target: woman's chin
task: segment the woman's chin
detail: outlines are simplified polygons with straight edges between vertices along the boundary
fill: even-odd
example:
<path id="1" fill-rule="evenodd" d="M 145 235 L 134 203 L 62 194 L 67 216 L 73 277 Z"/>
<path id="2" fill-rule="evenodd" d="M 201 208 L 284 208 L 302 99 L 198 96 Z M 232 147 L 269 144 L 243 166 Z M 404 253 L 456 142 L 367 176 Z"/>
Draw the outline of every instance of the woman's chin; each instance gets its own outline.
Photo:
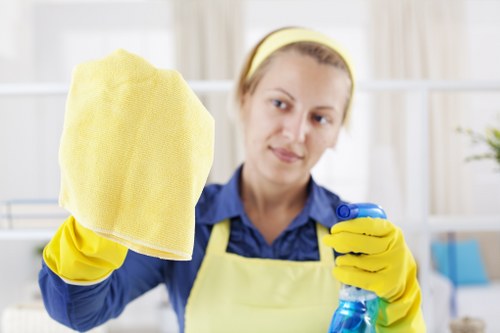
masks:
<path id="1" fill-rule="evenodd" d="M 274 167 L 267 170 L 266 175 L 270 182 L 280 185 L 286 186 L 291 185 L 295 185 L 299 184 L 304 181 L 307 181 L 308 177 L 308 173 L 300 168 L 296 167 L 292 167 L 289 165 L 278 165 Z"/>

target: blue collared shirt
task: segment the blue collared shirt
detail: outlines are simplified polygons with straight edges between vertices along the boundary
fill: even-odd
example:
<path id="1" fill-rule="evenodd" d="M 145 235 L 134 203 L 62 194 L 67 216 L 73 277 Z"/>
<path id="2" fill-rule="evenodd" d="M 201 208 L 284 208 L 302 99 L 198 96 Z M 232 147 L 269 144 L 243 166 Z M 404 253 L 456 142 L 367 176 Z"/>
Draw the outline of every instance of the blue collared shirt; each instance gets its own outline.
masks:
<path id="1" fill-rule="evenodd" d="M 315 183 L 312 177 L 308 185 L 308 198 L 304 207 L 285 230 L 275 240 L 272 244 L 268 244 L 252 223 L 245 212 L 240 195 L 239 187 L 242 167 L 240 167 L 226 185 L 210 185 L 205 188 L 196 206 L 196 217 L 195 240 L 192 261 L 170 261 L 146 256 L 130 251 L 123 265 L 103 282 L 90 286 L 67 285 L 44 264 L 39 276 L 39 282 L 46 307 L 51 316 L 66 325 L 78 330 L 87 330 L 119 315 L 123 310 L 127 303 L 161 283 L 165 283 L 169 293 L 169 298 L 177 314 L 180 330 L 184 333 L 184 312 L 191 289 L 203 259 L 213 225 L 227 219 L 231 219 L 231 231 L 227 251 L 247 257 L 302 261 L 319 260 L 319 254 L 315 226 L 316 222 L 328 228 L 337 222 L 335 208 L 342 203 L 338 196 Z"/>

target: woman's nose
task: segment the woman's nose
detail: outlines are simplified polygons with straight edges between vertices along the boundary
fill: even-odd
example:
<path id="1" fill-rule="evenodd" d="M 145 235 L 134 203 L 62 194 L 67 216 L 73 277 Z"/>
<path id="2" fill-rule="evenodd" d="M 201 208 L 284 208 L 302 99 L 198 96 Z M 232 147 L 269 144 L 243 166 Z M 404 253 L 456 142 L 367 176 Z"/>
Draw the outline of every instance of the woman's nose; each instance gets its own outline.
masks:
<path id="1" fill-rule="evenodd" d="M 283 135 L 288 139 L 293 142 L 304 142 L 306 135 L 308 131 L 308 126 L 307 117 L 305 114 L 296 112 L 298 113 L 288 115 L 288 116 L 284 123 L 283 130 Z"/>

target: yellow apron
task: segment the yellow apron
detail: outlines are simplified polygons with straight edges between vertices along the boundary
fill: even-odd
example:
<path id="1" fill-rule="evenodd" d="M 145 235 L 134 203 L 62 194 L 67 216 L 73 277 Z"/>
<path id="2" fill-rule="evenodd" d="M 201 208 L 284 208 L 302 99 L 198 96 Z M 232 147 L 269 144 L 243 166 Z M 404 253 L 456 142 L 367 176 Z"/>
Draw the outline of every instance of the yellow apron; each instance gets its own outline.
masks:
<path id="1" fill-rule="evenodd" d="M 326 333 L 333 313 L 338 304 L 338 295 L 339 283 L 331 276 L 331 270 L 334 264 L 332 249 L 322 244 L 321 239 L 328 231 L 317 223 L 317 231 L 320 256 L 320 261 L 293 261 L 242 257 L 236 254 L 226 252 L 230 231 L 230 221 L 226 220 L 215 225 L 208 243 L 206 254 L 196 278 L 187 303 L 185 314 L 185 333 L 224 333 L 277 333 L 281 332 L 292 333 Z"/>

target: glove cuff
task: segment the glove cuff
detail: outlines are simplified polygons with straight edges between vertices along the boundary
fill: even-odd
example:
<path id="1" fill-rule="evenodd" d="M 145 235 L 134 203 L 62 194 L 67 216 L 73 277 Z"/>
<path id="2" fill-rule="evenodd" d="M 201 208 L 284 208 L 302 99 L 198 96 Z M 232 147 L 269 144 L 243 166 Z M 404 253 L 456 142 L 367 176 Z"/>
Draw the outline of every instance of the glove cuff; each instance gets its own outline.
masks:
<path id="1" fill-rule="evenodd" d="M 425 324 L 421 308 L 421 291 L 416 277 L 412 278 L 410 277 L 407 282 L 405 292 L 397 299 L 390 302 L 384 299 L 380 299 L 379 308 L 379 313 L 377 321 L 377 327 L 380 328 L 380 332 L 388 333 L 393 332 L 418 333 L 426 331 Z"/>
<path id="2" fill-rule="evenodd" d="M 106 278 L 116 269 L 122 265 L 127 255 L 128 249 L 124 246 L 100 236 L 94 232 L 81 226 L 71 215 L 59 228 L 54 236 L 45 248 L 43 252 L 43 258 L 47 266 L 67 283 L 83 285 L 94 284 L 100 282 Z"/>

